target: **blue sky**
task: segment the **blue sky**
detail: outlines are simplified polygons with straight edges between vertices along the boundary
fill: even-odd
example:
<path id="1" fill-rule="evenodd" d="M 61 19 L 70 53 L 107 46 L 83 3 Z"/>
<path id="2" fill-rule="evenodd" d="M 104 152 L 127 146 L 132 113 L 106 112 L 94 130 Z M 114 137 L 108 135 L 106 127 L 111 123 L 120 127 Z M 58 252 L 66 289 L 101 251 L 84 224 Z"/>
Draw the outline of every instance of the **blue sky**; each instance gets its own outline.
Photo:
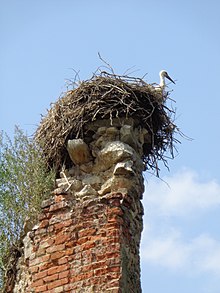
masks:
<path id="1" fill-rule="evenodd" d="M 220 4 L 218 0 L 201 1 L 195 0 L 176 1 L 170 0 L 164 1 L 122 0 L 102 1 L 34 0 L 6 1 L 0 0 L 0 86 L 1 90 L 0 129 L 12 134 L 15 125 L 19 125 L 31 135 L 40 121 L 40 114 L 45 114 L 51 103 L 55 101 L 65 89 L 65 80 L 75 78 L 72 69 L 79 71 L 81 79 L 88 79 L 101 63 L 98 57 L 98 52 L 109 62 L 118 74 L 122 74 L 128 69 L 135 66 L 133 75 L 140 77 L 147 73 L 145 78 L 147 82 L 158 82 L 160 69 L 166 69 L 172 78 L 178 81 L 173 86 L 172 98 L 176 100 L 175 107 L 177 108 L 176 123 L 183 133 L 192 138 L 192 142 L 179 137 L 182 142 L 178 147 L 179 154 L 170 164 L 170 172 L 161 166 L 161 177 L 167 184 L 149 174 L 144 174 L 146 180 L 144 199 L 145 215 L 141 251 L 143 292 L 152 293 L 196 292 L 207 293 L 220 293 L 220 235 L 219 231 L 220 211 L 220 193 L 219 152 L 220 136 L 219 132 L 220 118 L 219 80 L 220 56 L 219 18 Z"/>

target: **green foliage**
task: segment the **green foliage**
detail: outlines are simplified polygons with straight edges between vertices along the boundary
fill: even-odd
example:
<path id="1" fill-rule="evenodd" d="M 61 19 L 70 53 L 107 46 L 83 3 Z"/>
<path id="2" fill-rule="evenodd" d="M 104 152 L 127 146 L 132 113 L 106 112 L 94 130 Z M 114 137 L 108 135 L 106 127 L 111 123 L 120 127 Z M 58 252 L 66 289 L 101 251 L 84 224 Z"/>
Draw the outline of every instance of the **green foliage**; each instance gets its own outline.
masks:
<path id="1" fill-rule="evenodd" d="M 8 264 L 7 262 L 9 251 L 12 246 L 16 246 L 24 233 L 24 223 L 28 218 L 29 224 L 35 224 L 42 200 L 48 197 L 54 184 L 55 175 L 53 171 L 48 172 L 40 149 L 33 139 L 28 138 L 18 127 L 15 127 L 14 139 L 12 141 L 6 134 L 0 133 L 0 288 L 3 283 L 3 275 L 7 269 Z"/>

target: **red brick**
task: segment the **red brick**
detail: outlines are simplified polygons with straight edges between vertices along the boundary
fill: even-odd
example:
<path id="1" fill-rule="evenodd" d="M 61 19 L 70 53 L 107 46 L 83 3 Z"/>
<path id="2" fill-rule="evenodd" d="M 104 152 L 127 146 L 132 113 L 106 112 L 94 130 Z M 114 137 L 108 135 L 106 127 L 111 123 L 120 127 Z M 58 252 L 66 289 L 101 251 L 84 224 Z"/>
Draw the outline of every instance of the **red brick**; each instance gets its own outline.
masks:
<path id="1" fill-rule="evenodd" d="M 67 207 L 67 203 L 65 201 L 61 201 L 61 202 L 56 203 L 50 206 L 49 211 L 51 212 L 59 210 Z"/>
<path id="2" fill-rule="evenodd" d="M 45 219 L 46 220 L 42 220 L 40 224 L 39 228 L 46 228 L 49 224 L 49 220 Z"/>
<path id="3" fill-rule="evenodd" d="M 72 219 L 68 219 L 70 220 L 66 220 L 64 223 L 64 226 L 67 227 L 71 226 L 73 224 L 73 220 Z"/>
<path id="4" fill-rule="evenodd" d="M 58 273 L 51 275 L 44 278 L 43 277 L 44 282 L 48 283 L 49 282 L 54 281 L 58 279 Z"/>
<path id="5" fill-rule="evenodd" d="M 63 244 L 63 243 L 68 241 L 69 240 L 71 236 L 68 234 L 58 233 L 60 234 L 56 235 L 55 241 L 55 245 L 59 244 Z"/>
<path id="6" fill-rule="evenodd" d="M 32 260 L 31 259 L 29 265 L 32 266 L 36 266 L 34 265 L 40 264 L 49 260 L 50 259 L 50 255 L 43 255 L 45 256 L 41 256 L 36 258 Z"/>
<path id="7" fill-rule="evenodd" d="M 106 260 L 113 259 L 121 259 L 121 256 L 119 250 L 117 251 L 112 250 L 114 251 L 112 252 L 106 252 Z"/>
<path id="8" fill-rule="evenodd" d="M 36 287 L 44 285 L 44 283 L 43 279 L 40 279 L 35 281 L 31 284 L 35 287 Z"/>
<path id="9" fill-rule="evenodd" d="M 121 225 L 117 222 L 109 222 L 105 225 L 105 229 L 109 230 L 112 229 L 120 229 Z"/>
<path id="10" fill-rule="evenodd" d="M 85 243 L 88 242 L 88 237 L 81 237 L 83 238 L 79 238 L 77 241 L 77 245 L 80 245 Z"/>
<path id="11" fill-rule="evenodd" d="M 122 216 L 124 213 L 122 209 L 120 208 L 122 207 L 114 207 L 110 209 L 110 213 L 116 215 Z"/>
<path id="12" fill-rule="evenodd" d="M 62 258 L 64 255 L 65 257 L 65 251 L 58 251 L 51 254 L 51 260 L 54 260 Z"/>
<path id="13" fill-rule="evenodd" d="M 68 262 L 68 257 L 65 256 L 61 258 L 58 260 L 58 265 L 64 264 Z"/>
<path id="14" fill-rule="evenodd" d="M 49 274 L 47 275 L 52 275 L 57 273 L 58 266 L 53 267 L 49 268 L 47 273 Z"/>
<path id="15" fill-rule="evenodd" d="M 106 266 L 106 261 L 104 261 L 100 262 L 90 263 L 84 266 L 82 266 L 82 271 L 93 271 L 98 268 L 102 268 Z"/>
<path id="16" fill-rule="evenodd" d="M 77 275 L 72 277 L 70 280 L 70 282 L 75 282 L 83 280 L 87 280 L 89 278 L 93 277 L 93 273 L 94 275 L 93 271 L 90 271 L 90 272 L 78 274 Z"/>
<path id="17" fill-rule="evenodd" d="M 95 247 L 95 243 L 92 241 L 88 241 L 88 242 L 82 245 L 81 246 L 82 250 L 85 250 L 90 249 L 94 247 Z"/>
<path id="18" fill-rule="evenodd" d="M 98 276 L 94 278 L 92 278 L 91 282 L 93 285 L 104 284 L 106 283 L 106 280 L 104 274 L 103 276 L 99 275 L 101 276 Z M 112 293 L 112 291 L 110 292 Z"/>
<path id="19" fill-rule="evenodd" d="M 66 249 L 65 252 L 66 255 L 72 255 L 74 251 L 74 249 L 72 248 L 68 248 L 70 249 Z"/>
<path id="20" fill-rule="evenodd" d="M 46 240 L 42 241 L 40 245 L 42 249 L 43 248 L 48 248 L 49 247 L 54 243 L 54 239 L 52 238 L 47 238 Z"/>
<path id="21" fill-rule="evenodd" d="M 51 253 L 64 250 L 65 249 L 65 245 L 63 244 L 58 244 L 60 245 L 55 245 L 48 247 L 46 251 L 47 253 Z"/>
<path id="22" fill-rule="evenodd" d="M 76 245 L 77 241 L 78 240 L 71 240 L 73 241 L 69 241 L 65 243 L 65 247 L 68 248 L 74 247 Z"/>
<path id="23" fill-rule="evenodd" d="M 67 277 L 68 277 L 68 276 L 70 272 L 69 270 L 65 271 L 64 271 L 60 273 L 59 274 L 59 279 L 61 279 Z"/>
<path id="24" fill-rule="evenodd" d="M 33 274 L 39 271 L 39 266 L 32 266 L 34 267 L 30 267 L 29 269 L 32 274 Z"/>
<path id="25" fill-rule="evenodd" d="M 83 226 L 83 222 L 82 221 L 78 223 L 79 222 L 75 223 L 73 218 L 72 220 L 72 224 L 70 228 L 69 227 L 69 231 L 74 232 L 76 232 L 77 230 L 77 232 L 84 228 Z"/>
<path id="26" fill-rule="evenodd" d="M 93 235 L 95 236 L 91 236 L 87 238 L 92 241 L 97 243 L 98 242 L 102 241 L 106 239 L 105 237 L 101 238 L 103 237 L 100 237 L 100 235 Z"/>
<path id="27" fill-rule="evenodd" d="M 69 270 L 70 266 L 69 262 L 68 264 L 64 264 L 59 266 L 58 267 L 57 271 L 58 273 L 66 270 Z"/>
<path id="28" fill-rule="evenodd" d="M 56 203 L 59 202 L 63 201 L 64 199 L 65 201 L 65 197 L 62 195 L 55 195 L 55 197 L 54 198 Z"/>
<path id="29" fill-rule="evenodd" d="M 96 233 L 96 229 L 92 228 L 90 228 L 82 230 L 78 233 L 79 237 L 90 236 L 95 234 Z"/>
<path id="30" fill-rule="evenodd" d="M 81 224 L 83 228 L 83 229 L 90 228 L 94 226 L 94 221 L 92 220 L 91 219 L 89 216 L 87 220 L 83 214 L 83 219 L 84 219 L 86 220 L 79 224 Z"/>
<path id="31" fill-rule="evenodd" d="M 42 263 L 39 267 L 39 270 L 42 271 L 47 270 L 52 267 L 54 266 L 52 262 L 48 262 L 43 264 Z"/>
<path id="32" fill-rule="evenodd" d="M 48 284 L 48 288 L 49 290 L 54 288 L 59 287 L 68 283 L 69 281 L 69 279 L 68 278 L 64 278 L 64 279 L 57 280 Z"/>
<path id="33" fill-rule="evenodd" d="M 105 259 L 106 259 L 106 254 L 97 254 L 96 257 L 97 261 L 99 261 Z"/>
<path id="34" fill-rule="evenodd" d="M 42 278 L 47 276 L 47 271 L 42 271 L 44 272 L 39 272 L 33 275 L 33 281 L 40 279 L 42 279 Z"/>
<path id="35" fill-rule="evenodd" d="M 50 259 L 50 255 L 43 255 L 45 256 L 41 256 L 41 258 L 42 262 L 46 262 Z"/>
<path id="36" fill-rule="evenodd" d="M 120 233 L 119 229 L 108 229 L 106 235 L 108 237 L 117 237 L 121 234 Z"/>
<path id="37" fill-rule="evenodd" d="M 65 264 L 57 266 L 56 266 L 49 269 L 48 270 L 48 275 L 50 275 L 64 271 L 68 270 L 70 266 L 69 264 Z"/>
<path id="38" fill-rule="evenodd" d="M 116 243 L 120 243 L 120 237 L 110 237 L 112 238 L 107 238 L 106 242 L 105 240 L 105 245 L 108 245 L 106 246 L 111 245 Z"/>
<path id="39" fill-rule="evenodd" d="M 101 237 L 106 237 L 108 231 L 105 230 L 107 229 L 101 229 L 97 230 L 96 236 L 97 235 Z"/>
<path id="40" fill-rule="evenodd" d="M 114 222 L 119 222 L 119 218 L 118 215 L 110 214 L 108 216 L 108 221 L 109 223 Z"/>
<path id="41" fill-rule="evenodd" d="M 108 267 L 107 271 L 110 272 L 120 272 L 121 271 L 121 267 L 119 266 L 111 266 L 113 267 Z"/>
<path id="42" fill-rule="evenodd" d="M 65 226 L 64 222 L 60 222 L 60 223 L 53 224 L 55 225 L 53 226 L 55 231 L 57 232 L 63 229 Z"/>
<path id="43" fill-rule="evenodd" d="M 106 267 L 106 261 L 99 261 L 101 262 L 92 263 L 91 265 L 93 269 Z"/>
<path id="44" fill-rule="evenodd" d="M 38 293 L 41 292 L 45 292 L 47 289 L 47 285 L 43 285 L 41 286 L 37 286 L 34 290 L 34 292 Z"/>
<path id="45" fill-rule="evenodd" d="M 104 275 L 108 272 L 108 269 L 104 268 L 98 268 L 100 269 L 96 269 L 94 273 L 95 276 L 99 276 Z"/>

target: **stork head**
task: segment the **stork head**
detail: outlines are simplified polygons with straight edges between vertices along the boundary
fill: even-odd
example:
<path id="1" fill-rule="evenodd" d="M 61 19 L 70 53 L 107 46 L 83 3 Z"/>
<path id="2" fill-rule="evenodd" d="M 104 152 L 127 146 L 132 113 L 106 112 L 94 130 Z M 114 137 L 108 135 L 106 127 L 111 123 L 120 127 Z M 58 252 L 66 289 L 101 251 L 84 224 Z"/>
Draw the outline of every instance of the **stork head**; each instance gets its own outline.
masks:
<path id="1" fill-rule="evenodd" d="M 163 70 L 162 71 L 161 70 L 159 74 L 162 79 L 166 78 L 171 81 L 171 82 L 175 84 L 175 83 L 168 74 L 167 71 Z"/>

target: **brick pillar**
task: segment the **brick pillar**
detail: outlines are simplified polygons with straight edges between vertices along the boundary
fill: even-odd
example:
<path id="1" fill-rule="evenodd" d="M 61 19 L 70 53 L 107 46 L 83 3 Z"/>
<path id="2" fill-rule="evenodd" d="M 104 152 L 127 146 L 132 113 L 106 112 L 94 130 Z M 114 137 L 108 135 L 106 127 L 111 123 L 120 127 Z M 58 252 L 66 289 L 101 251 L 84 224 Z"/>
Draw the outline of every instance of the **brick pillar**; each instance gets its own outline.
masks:
<path id="1" fill-rule="evenodd" d="M 88 147 L 80 147 L 84 142 L 77 140 L 72 141 L 73 151 L 70 155 L 74 162 L 75 154 L 78 159 L 78 166 L 74 166 L 68 170 L 61 171 L 61 178 L 57 178 L 57 187 L 50 199 L 42 202 L 42 212 L 39 218 L 39 222 L 27 235 L 24 240 L 24 256 L 20 260 L 14 292 L 42 292 L 46 293 L 71 292 L 127 292 L 141 293 L 140 274 L 140 263 L 139 250 L 142 227 L 143 208 L 141 202 L 143 190 L 143 181 L 142 174 L 143 166 L 141 155 L 138 151 L 143 132 L 136 129 L 132 123 L 122 126 L 96 127 L 96 133 L 93 140 Z M 87 159 L 91 156 L 96 157 L 91 161 Z M 82 149 L 84 153 L 79 154 Z"/>

